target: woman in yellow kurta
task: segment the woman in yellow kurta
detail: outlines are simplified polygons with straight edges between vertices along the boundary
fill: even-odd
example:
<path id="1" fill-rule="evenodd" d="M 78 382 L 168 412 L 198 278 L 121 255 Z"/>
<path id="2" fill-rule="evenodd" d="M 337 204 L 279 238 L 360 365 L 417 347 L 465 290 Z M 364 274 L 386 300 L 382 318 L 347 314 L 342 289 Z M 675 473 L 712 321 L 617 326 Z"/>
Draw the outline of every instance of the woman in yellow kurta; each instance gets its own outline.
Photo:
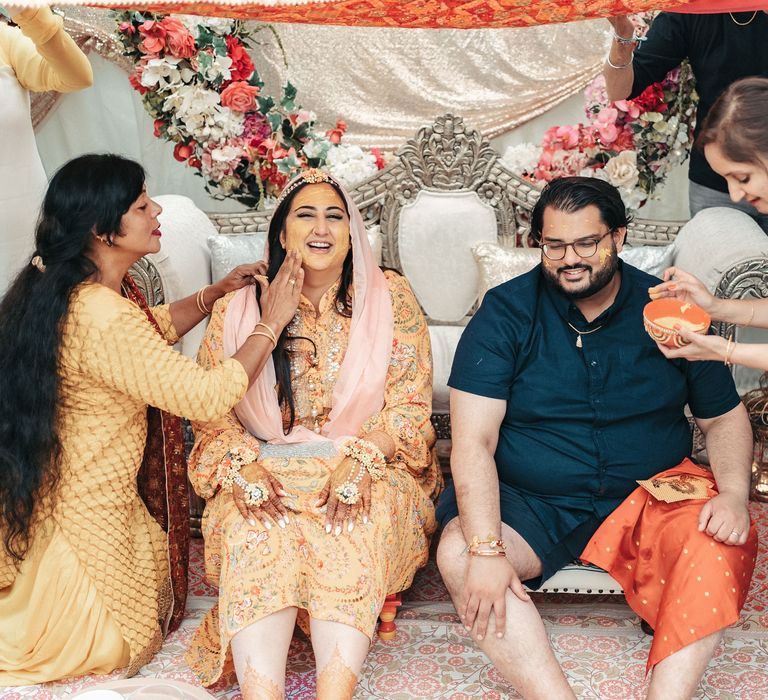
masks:
<path id="1" fill-rule="evenodd" d="M 231 646 L 236 671 L 245 699 L 283 697 L 288 646 L 297 620 L 311 635 L 318 670 L 317 697 L 340 699 L 351 697 L 386 595 L 408 588 L 416 570 L 428 560 L 428 538 L 435 528 L 432 500 L 441 485 L 431 424 L 431 357 L 426 322 L 406 281 L 394 272 L 382 273 L 373 260 L 359 211 L 337 183 L 324 173 L 312 170 L 288 184 L 273 215 L 268 240 L 270 278 L 288 251 L 299 250 L 303 260 L 302 295 L 296 315 L 277 340 L 273 355 L 243 401 L 224 420 L 195 424 L 196 442 L 190 462 L 190 478 L 197 492 L 207 500 L 203 524 L 208 579 L 219 586 L 219 601 L 198 629 L 187 660 L 207 685 L 219 679 Z M 260 310 L 254 293 L 241 291 L 216 304 L 198 359 L 205 368 L 215 368 L 239 346 Z"/>
<path id="2" fill-rule="evenodd" d="M 69 92 L 86 88 L 92 84 L 92 70 L 87 58 L 64 30 L 62 18 L 53 14 L 47 7 L 22 10 L 6 7 L 19 27 L 11 27 L 0 20 L 0 132 L 4 137 L 0 160 L 0 297 L 4 294 L 12 279 L 30 256 L 34 242 L 34 229 L 47 180 L 37 149 L 30 112 L 29 92 L 57 91 Z"/>
<path id="3" fill-rule="evenodd" d="M 146 195 L 142 166 L 118 156 L 92 155 L 71 160 L 51 179 L 36 236 L 37 251 L 0 304 L 0 676 L 0 686 L 33 684 L 91 672 L 108 672 L 122 666 L 131 674 L 159 648 L 171 602 L 166 537 L 138 496 L 136 477 L 145 450 L 148 405 L 197 420 L 210 420 L 224 415 L 239 401 L 269 355 L 270 342 L 254 335 L 234 357 L 207 371 L 169 347 L 176 339 L 203 319 L 205 310 L 221 295 L 253 282 L 262 265 L 243 265 L 219 283 L 189 298 L 151 310 L 135 305 L 136 290 L 126 272 L 137 259 L 160 248 L 159 207 Z M 294 314 L 299 295 L 286 281 L 299 270 L 299 259 L 288 261 L 282 276 L 266 290 L 265 320 L 280 329 Z"/>

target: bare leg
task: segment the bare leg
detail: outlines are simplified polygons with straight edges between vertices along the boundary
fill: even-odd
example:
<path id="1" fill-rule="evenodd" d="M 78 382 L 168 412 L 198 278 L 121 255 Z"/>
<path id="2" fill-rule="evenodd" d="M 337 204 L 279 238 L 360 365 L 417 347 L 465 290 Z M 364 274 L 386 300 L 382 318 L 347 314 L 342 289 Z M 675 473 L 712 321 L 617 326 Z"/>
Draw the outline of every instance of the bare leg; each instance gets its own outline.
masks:
<path id="1" fill-rule="evenodd" d="M 283 700 L 285 689 L 285 678 L 288 650 L 293 634 L 297 613 L 297 608 L 285 608 L 262 619 L 248 626 L 239 632 L 232 638 L 231 645 L 235 669 L 244 700 Z"/>
<path id="2" fill-rule="evenodd" d="M 506 596 L 507 618 L 505 628 L 505 636 L 501 639 L 496 639 L 493 612 L 484 640 L 475 642 L 490 659 L 498 671 L 527 699 L 557 700 L 575 697 L 554 655 L 541 619 L 533 603 L 520 600 L 509 590 Z M 459 600 L 464 583 L 468 556 L 465 552 L 466 544 L 457 517 L 447 525 L 442 534 L 437 553 L 438 566 L 454 602 Z M 502 523 L 502 535 L 506 545 L 508 557 L 521 580 L 532 578 L 541 572 L 541 562 L 531 548 L 518 533 Z"/>
<path id="3" fill-rule="evenodd" d="M 368 652 L 370 641 L 366 635 L 349 625 L 311 618 L 310 623 L 311 639 L 316 661 L 317 675 L 317 700 L 348 700 L 353 696 L 359 674 Z"/>
<path id="4" fill-rule="evenodd" d="M 664 659 L 655 666 L 652 675 L 647 698 L 651 700 L 687 700 L 693 697 L 705 670 L 723 634 L 721 630 L 688 645 Z"/>

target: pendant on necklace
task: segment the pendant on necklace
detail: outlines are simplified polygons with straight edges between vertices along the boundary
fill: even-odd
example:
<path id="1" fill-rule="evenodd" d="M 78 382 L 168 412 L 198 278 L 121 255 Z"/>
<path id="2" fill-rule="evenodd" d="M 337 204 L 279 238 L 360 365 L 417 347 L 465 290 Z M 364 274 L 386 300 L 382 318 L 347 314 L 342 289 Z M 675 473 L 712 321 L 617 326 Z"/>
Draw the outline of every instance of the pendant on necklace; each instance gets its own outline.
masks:
<path id="1" fill-rule="evenodd" d="M 579 334 L 577 335 L 576 344 L 576 348 L 582 349 L 581 348 L 583 347 L 581 334 Z"/>

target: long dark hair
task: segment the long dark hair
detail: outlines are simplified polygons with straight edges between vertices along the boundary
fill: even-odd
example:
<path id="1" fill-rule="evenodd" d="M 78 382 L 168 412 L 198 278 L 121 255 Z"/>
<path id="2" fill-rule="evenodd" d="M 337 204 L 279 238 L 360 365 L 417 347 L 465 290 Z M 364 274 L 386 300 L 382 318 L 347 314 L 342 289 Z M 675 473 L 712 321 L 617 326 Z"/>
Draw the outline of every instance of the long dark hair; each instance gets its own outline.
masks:
<path id="1" fill-rule="evenodd" d="M 31 543 L 30 531 L 36 506 L 44 496 L 53 496 L 60 473 L 61 446 L 57 412 L 60 396 L 59 353 L 63 326 L 73 290 L 98 270 L 88 253 L 94 235 L 119 234 L 121 218 L 142 192 L 145 178 L 143 169 L 139 164 L 116 155 L 84 155 L 68 162 L 53 176 L 45 196 L 36 232 L 35 265 L 27 262 L 0 303 L 0 526 L 5 551 L 18 564 L 25 558 Z"/>
<path id="2" fill-rule="evenodd" d="M 287 325 L 278 337 L 278 342 L 272 353 L 278 388 L 278 400 L 283 409 L 287 408 L 289 413 L 289 424 L 285 431 L 286 435 L 295 424 L 295 404 L 291 381 L 290 358 L 295 342 L 308 339 L 288 336 Z M 302 182 L 294 188 L 277 206 L 270 221 L 268 236 L 268 253 L 269 259 L 267 277 L 270 282 L 274 279 L 286 257 L 286 252 L 280 240 L 293 199 L 305 187 L 313 183 Z M 342 315 L 351 316 L 352 310 L 351 288 L 353 280 L 353 261 L 351 245 L 344 262 L 340 282 L 335 301 L 337 309 Z M 339 194 L 349 217 L 349 211 L 343 192 L 334 181 L 323 182 L 331 186 Z M 257 299 L 260 294 L 260 287 L 256 285 Z"/>
<path id="3" fill-rule="evenodd" d="M 768 131 L 765 124 L 765 118 L 768 111 L 768 77 L 747 77 L 734 82 L 719 96 L 707 114 L 696 142 L 696 146 L 701 149 L 710 144 L 718 145 L 726 157 L 734 162 L 757 164 L 765 167 L 760 158 L 768 160 Z"/>

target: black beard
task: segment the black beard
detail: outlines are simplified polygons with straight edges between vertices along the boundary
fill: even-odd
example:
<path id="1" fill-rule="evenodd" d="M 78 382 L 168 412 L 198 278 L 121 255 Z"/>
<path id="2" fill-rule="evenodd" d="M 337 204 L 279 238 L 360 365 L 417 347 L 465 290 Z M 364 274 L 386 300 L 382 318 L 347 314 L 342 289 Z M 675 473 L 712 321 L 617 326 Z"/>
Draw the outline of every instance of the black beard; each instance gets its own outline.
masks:
<path id="1" fill-rule="evenodd" d="M 588 298 L 599 292 L 611 282 L 618 269 L 618 255 L 615 246 L 607 264 L 595 273 L 592 266 L 582 263 L 574 265 L 558 267 L 556 271 L 552 271 L 543 263 L 542 267 L 545 280 L 557 291 L 568 299 L 577 300 Z M 584 269 L 589 272 L 589 283 L 585 288 L 575 291 L 566 290 L 560 282 L 559 275 L 563 270 Z"/>

